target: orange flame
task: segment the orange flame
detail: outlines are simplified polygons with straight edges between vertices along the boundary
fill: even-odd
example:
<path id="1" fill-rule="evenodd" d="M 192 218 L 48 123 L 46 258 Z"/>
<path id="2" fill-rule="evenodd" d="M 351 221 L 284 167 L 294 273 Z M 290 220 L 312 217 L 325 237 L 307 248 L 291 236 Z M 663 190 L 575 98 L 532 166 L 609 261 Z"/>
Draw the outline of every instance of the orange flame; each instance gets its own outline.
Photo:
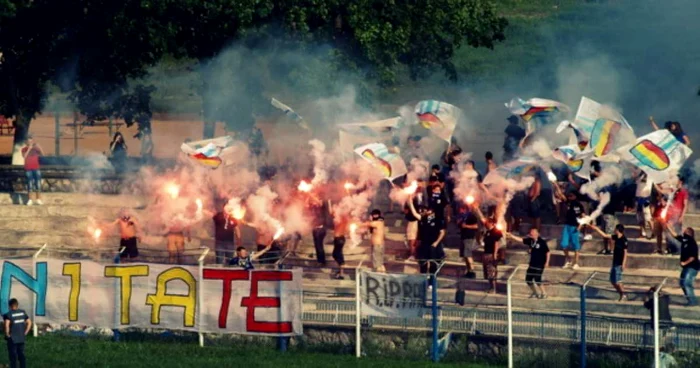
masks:
<path id="1" fill-rule="evenodd" d="M 284 232 L 284 228 L 279 227 L 273 237 L 273 240 L 278 240 L 280 236 L 281 237 Z"/>
<path id="2" fill-rule="evenodd" d="M 349 182 L 345 182 L 344 186 L 345 190 L 350 190 L 354 188 L 354 184 L 353 184 Z"/>
<path id="3" fill-rule="evenodd" d="M 99 241 L 100 237 L 102 233 L 102 230 L 98 228 L 93 231 L 93 237 L 95 241 Z"/>
<path id="4" fill-rule="evenodd" d="M 412 181 L 410 185 L 402 190 L 406 194 L 414 194 L 416 191 L 418 187 L 417 181 Z"/>
<path id="5" fill-rule="evenodd" d="M 474 196 L 470 195 L 469 194 L 466 198 L 466 203 L 469 205 L 473 204 L 475 200 Z"/>
<path id="6" fill-rule="evenodd" d="M 231 214 L 234 219 L 239 220 L 243 219 L 246 213 L 246 209 L 240 206 L 238 206 L 231 211 Z"/>
<path id="7" fill-rule="evenodd" d="M 171 183 L 166 184 L 165 189 L 166 193 L 169 194 L 172 199 L 176 199 L 179 195 L 180 189 L 178 185 L 173 182 L 169 182 Z"/>
<path id="8" fill-rule="evenodd" d="M 196 202 L 197 207 L 197 211 L 200 212 L 203 210 L 203 203 L 201 199 L 199 198 L 197 198 L 195 202 Z"/>
<path id="9" fill-rule="evenodd" d="M 312 188 L 312 185 L 303 180 L 302 180 L 298 186 L 298 190 L 302 192 L 310 192 Z"/>

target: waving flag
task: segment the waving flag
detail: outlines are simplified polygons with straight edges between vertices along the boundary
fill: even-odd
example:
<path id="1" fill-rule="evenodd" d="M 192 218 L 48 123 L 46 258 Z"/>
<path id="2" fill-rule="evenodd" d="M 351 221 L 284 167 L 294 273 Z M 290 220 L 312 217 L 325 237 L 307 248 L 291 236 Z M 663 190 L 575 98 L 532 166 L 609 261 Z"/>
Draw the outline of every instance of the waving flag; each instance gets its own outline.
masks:
<path id="1" fill-rule="evenodd" d="M 592 130 L 588 146 L 588 150 L 593 151 L 595 157 L 601 157 L 606 155 L 622 145 L 620 145 L 622 136 L 619 134 L 623 127 L 622 123 L 613 120 L 601 119 L 597 119 Z"/>
<path id="2" fill-rule="evenodd" d="M 488 174 L 484 179 L 484 184 L 492 184 L 504 179 L 510 179 L 522 177 L 524 175 L 536 172 L 539 164 L 537 159 L 528 157 L 521 157 L 518 159 L 499 166 Z"/>
<path id="3" fill-rule="evenodd" d="M 626 129 L 633 133 L 632 128 L 623 116 L 617 111 L 610 107 L 597 102 L 584 96 L 581 99 L 574 122 L 574 125 L 583 132 L 586 137 L 590 138 L 595 127 L 597 121 L 601 119 L 610 120 L 617 122 L 621 125 L 621 129 Z"/>
<path id="4" fill-rule="evenodd" d="M 371 143 L 382 143 L 389 144 L 392 140 L 401 123 L 401 117 L 392 118 L 378 121 L 363 123 L 357 123 L 339 124 L 339 141 L 340 147 L 343 152 L 353 153 L 355 148 L 359 146 Z"/>
<path id="5" fill-rule="evenodd" d="M 566 105 L 557 101 L 539 98 L 532 98 L 526 101 L 525 101 L 517 97 L 505 104 L 505 105 L 512 114 L 519 116 L 528 123 L 528 132 L 530 133 L 537 129 L 536 123 L 542 125 L 546 124 L 553 115 L 559 112 L 567 112 L 571 109 Z"/>
<path id="6" fill-rule="evenodd" d="M 232 146 L 234 142 L 233 138 L 229 136 L 225 136 L 216 138 L 192 142 L 184 143 L 181 146 L 181 150 L 191 158 L 201 165 L 215 169 L 221 165 L 223 161 L 221 157 L 225 150 L 226 150 Z"/>
<path id="7" fill-rule="evenodd" d="M 462 113 L 460 109 L 448 103 L 434 100 L 426 100 L 420 102 L 416 105 L 415 112 L 421 125 L 443 140 L 450 142 L 458 121 Z"/>
<path id="8" fill-rule="evenodd" d="M 379 170 L 386 179 L 391 180 L 404 175 L 407 174 L 407 169 L 405 163 L 400 156 L 389 152 L 387 146 L 381 143 L 371 143 L 366 145 L 358 147 L 354 151 L 373 166 Z"/>
<path id="9" fill-rule="evenodd" d="M 577 144 L 572 144 L 574 145 L 563 146 L 554 150 L 552 156 L 556 159 L 566 164 L 569 170 L 575 175 L 585 179 L 590 179 L 590 167 L 592 160 L 592 153 L 588 152 L 584 153 Z"/>
<path id="10" fill-rule="evenodd" d="M 279 101 L 274 98 L 271 99 L 271 104 L 278 109 L 282 110 L 286 115 L 295 121 L 303 128 L 307 130 L 309 129 L 304 119 L 288 106 Z"/>
<path id="11" fill-rule="evenodd" d="M 667 130 L 659 130 L 638 138 L 636 142 L 630 145 L 625 146 L 619 149 L 618 153 L 622 159 L 629 162 L 646 173 L 649 180 L 659 183 L 667 181 L 674 176 L 692 154 L 692 150 L 684 144 L 680 142 Z"/>

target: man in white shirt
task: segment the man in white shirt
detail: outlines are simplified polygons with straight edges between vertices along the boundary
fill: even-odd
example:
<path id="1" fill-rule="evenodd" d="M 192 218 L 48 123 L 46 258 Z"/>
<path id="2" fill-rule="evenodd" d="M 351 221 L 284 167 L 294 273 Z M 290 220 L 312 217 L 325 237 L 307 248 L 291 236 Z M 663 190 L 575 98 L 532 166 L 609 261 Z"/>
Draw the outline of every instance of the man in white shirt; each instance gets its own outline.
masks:
<path id="1" fill-rule="evenodd" d="M 636 213 L 637 221 L 640 227 L 642 237 L 647 237 L 647 228 L 649 231 L 648 239 L 653 235 L 652 218 L 650 204 L 651 206 L 651 196 L 653 183 L 642 170 L 636 174 Z"/>

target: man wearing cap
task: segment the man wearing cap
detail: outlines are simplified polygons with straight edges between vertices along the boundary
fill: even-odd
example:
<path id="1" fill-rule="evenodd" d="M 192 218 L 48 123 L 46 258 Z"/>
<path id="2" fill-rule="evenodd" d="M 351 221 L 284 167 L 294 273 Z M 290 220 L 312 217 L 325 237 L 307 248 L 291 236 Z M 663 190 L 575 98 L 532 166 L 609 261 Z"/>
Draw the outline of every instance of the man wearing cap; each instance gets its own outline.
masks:
<path id="1" fill-rule="evenodd" d="M 17 362 L 19 362 L 19 367 L 26 368 L 26 361 L 24 353 L 25 338 L 32 326 L 32 321 L 24 310 L 19 309 L 19 304 L 16 298 L 12 298 L 9 302 L 10 311 L 3 316 L 4 324 L 5 337 L 7 341 L 9 360 L 9 366 L 13 368 L 17 367 Z"/>

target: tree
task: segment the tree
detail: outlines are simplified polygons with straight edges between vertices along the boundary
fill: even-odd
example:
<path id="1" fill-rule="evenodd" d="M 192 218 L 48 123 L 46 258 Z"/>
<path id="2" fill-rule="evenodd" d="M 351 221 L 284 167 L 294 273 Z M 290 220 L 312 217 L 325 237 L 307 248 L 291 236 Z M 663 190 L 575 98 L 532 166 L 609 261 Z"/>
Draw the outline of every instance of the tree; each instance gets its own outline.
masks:
<path id="1" fill-rule="evenodd" d="M 315 0 L 247 1 L 217 0 L 183 4 L 177 11 L 182 22 L 177 37 L 180 54 L 200 61 L 203 85 L 200 91 L 203 102 L 204 121 L 209 123 L 226 117 L 227 113 L 216 108 L 219 104 L 209 102 L 211 98 L 221 99 L 220 89 L 213 89 L 217 96 L 208 96 L 210 85 L 217 82 L 218 75 L 213 74 L 211 61 L 236 40 L 252 49 L 263 40 L 287 47 L 304 47 L 310 44 L 329 44 L 337 50 L 337 63 L 340 68 L 367 71 L 367 76 L 386 85 L 394 84 L 402 65 L 407 67 L 411 78 L 415 79 L 427 76 L 438 66 L 452 79 L 457 79 L 457 74 L 451 60 L 455 50 L 463 45 L 492 48 L 497 41 L 503 40 L 507 21 L 496 14 L 494 6 L 487 0 L 426 0 L 422 1 L 350 0 Z M 261 83 L 254 83 L 244 101 L 231 100 L 227 107 L 237 109 L 236 119 L 249 119 L 250 99 L 256 99 Z"/>
<path id="2" fill-rule="evenodd" d="M 0 83 L 0 114 L 15 118 L 15 142 L 23 140 L 33 117 L 42 110 L 45 101 L 47 84 L 52 82 L 64 92 L 69 92 L 71 100 L 90 118 L 119 117 L 140 116 L 141 121 L 150 111 L 135 112 L 134 108 L 144 108 L 143 99 L 150 89 L 144 86 L 135 88 L 128 87 L 128 79 L 144 76 L 147 67 L 156 64 L 173 43 L 177 19 L 168 19 L 169 0 L 124 0 L 120 1 L 100 0 L 36 0 L 30 1 L 0 0 L 11 4 L 0 12 Z"/>

